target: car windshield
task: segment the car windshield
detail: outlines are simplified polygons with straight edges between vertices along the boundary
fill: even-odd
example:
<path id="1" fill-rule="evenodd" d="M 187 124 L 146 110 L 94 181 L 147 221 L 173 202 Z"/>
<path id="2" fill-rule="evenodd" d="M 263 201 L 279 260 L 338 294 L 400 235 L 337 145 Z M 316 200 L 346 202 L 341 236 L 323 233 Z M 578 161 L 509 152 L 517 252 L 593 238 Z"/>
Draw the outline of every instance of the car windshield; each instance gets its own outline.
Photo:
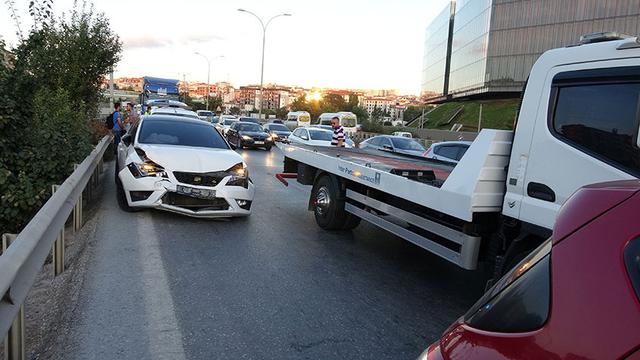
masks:
<path id="1" fill-rule="evenodd" d="M 236 119 L 228 119 L 224 120 L 224 125 L 229 125 L 234 124 L 232 123 L 239 121 Z"/>
<path id="2" fill-rule="evenodd" d="M 255 124 L 239 124 L 237 130 L 238 128 L 238 131 L 256 132 L 260 132 L 263 131 L 261 127 L 259 125 Z"/>
<path id="3" fill-rule="evenodd" d="M 213 114 L 212 112 L 208 111 L 199 111 L 198 114 L 200 116 L 212 116 Z"/>
<path id="4" fill-rule="evenodd" d="M 289 130 L 285 125 L 279 124 L 270 124 L 269 127 L 270 130 L 281 131 L 289 131 Z"/>
<path id="5" fill-rule="evenodd" d="M 391 138 L 394 147 L 400 149 L 404 150 L 425 151 L 424 147 L 414 140 L 407 138 Z"/>
<path id="6" fill-rule="evenodd" d="M 253 118 L 243 117 L 244 118 L 240 118 L 240 121 L 256 123 L 257 125 L 259 122 L 260 121 L 256 118 Z"/>
<path id="7" fill-rule="evenodd" d="M 150 119 L 142 123 L 138 140 L 139 143 L 146 144 L 160 144 L 167 145 L 188 146 L 209 148 L 228 149 L 226 143 L 213 126 L 207 124 L 181 120 L 172 120 Z"/>
<path id="8" fill-rule="evenodd" d="M 331 141 L 332 139 L 333 133 L 329 131 L 309 129 L 311 140 Z"/>

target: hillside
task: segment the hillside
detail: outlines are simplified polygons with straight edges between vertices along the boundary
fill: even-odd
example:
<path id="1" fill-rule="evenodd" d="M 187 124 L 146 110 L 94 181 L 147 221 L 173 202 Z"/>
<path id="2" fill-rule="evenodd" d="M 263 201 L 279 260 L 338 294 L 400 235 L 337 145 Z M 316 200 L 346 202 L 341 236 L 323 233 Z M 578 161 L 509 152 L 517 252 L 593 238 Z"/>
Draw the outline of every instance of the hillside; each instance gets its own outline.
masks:
<path id="1" fill-rule="evenodd" d="M 424 128 L 447 130 L 451 129 L 454 123 L 458 123 L 463 125 L 462 131 L 477 131 L 480 105 L 482 103 L 482 119 L 481 128 L 506 129 L 512 129 L 518 107 L 519 100 L 495 100 L 491 101 L 473 101 L 445 103 L 440 105 L 427 116 L 427 122 Z M 451 118 L 462 106 L 462 111 L 453 121 L 449 122 Z M 417 122 L 411 126 L 418 126 Z"/>

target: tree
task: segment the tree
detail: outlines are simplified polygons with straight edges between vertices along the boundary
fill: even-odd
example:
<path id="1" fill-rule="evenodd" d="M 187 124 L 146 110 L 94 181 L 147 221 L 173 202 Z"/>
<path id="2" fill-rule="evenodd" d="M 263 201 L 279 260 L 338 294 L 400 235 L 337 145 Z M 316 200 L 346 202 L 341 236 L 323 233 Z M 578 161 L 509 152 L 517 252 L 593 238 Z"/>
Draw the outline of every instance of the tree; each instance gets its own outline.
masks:
<path id="1" fill-rule="evenodd" d="M 355 106 L 348 111 L 350 111 L 356 115 L 359 122 L 361 122 L 365 121 L 369 119 L 369 115 L 367 111 L 363 108 L 358 106 Z"/>
<path id="2" fill-rule="evenodd" d="M 326 94 L 322 99 L 321 105 L 320 107 L 323 113 L 326 112 L 333 113 L 331 112 L 345 111 L 347 106 L 346 102 L 342 96 L 335 94 Z"/>
<path id="3" fill-rule="evenodd" d="M 74 5 L 69 17 L 53 20 L 50 13 L 50 0 L 30 1 L 30 12 L 34 20 L 34 25 L 26 38 L 22 38 L 14 50 L 15 60 L 9 68 L 0 61 L 0 160 L 0 232 L 19 232 L 48 197 L 51 184 L 61 183 L 73 170 L 73 164 L 81 162 L 91 150 L 92 130 L 103 128 L 94 121 L 101 95 L 100 86 L 104 75 L 112 69 L 120 58 L 121 44 L 117 36 L 112 32 L 104 15 L 95 13 L 83 3 Z"/>
<path id="4" fill-rule="evenodd" d="M 371 115 L 371 120 L 374 122 L 379 122 L 382 118 L 384 115 L 384 113 L 382 109 L 377 107 L 375 105 Z"/>
<path id="5" fill-rule="evenodd" d="M 288 109 L 285 107 L 283 107 L 276 110 L 276 118 L 283 120 L 286 120 L 288 112 Z"/>
<path id="6" fill-rule="evenodd" d="M 234 106 L 230 108 L 230 114 L 233 115 L 240 115 L 241 111 L 240 107 Z"/>

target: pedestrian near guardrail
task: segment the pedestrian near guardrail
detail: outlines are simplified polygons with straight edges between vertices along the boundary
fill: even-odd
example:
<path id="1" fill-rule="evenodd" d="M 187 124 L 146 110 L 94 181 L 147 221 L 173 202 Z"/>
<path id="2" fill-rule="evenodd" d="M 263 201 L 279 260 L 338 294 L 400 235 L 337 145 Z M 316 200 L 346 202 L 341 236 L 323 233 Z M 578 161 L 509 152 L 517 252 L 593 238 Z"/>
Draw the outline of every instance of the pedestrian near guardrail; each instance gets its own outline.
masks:
<path id="1" fill-rule="evenodd" d="M 124 126 L 120 112 L 121 108 L 121 103 L 117 101 L 114 105 L 114 112 L 112 116 L 113 122 L 113 127 L 112 132 L 114 137 L 113 139 L 114 149 L 114 153 L 118 154 L 117 153 L 117 147 L 121 139 L 122 134 L 122 130 L 124 130 Z"/>

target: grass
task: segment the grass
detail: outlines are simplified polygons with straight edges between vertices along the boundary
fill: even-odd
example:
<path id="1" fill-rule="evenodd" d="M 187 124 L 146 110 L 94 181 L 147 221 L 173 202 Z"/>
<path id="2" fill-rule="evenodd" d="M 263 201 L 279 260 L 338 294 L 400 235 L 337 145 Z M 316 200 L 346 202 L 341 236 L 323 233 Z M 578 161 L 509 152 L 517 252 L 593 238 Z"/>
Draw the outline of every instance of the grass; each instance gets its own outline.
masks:
<path id="1" fill-rule="evenodd" d="M 480 106 L 482 103 L 482 119 L 481 128 L 502 129 L 512 130 L 519 102 L 519 100 L 495 100 L 491 101 L 477 101 L 455 102 L 447 103 L 440 105 L 427 116 L 428 121 L 425 125 L 425 128 L 435 129 L 450 130 L 454 123 L 458 123 L 463 125 L 462 131 L 477 131 Z M 462 113 L 453 121 L 449 124 L 445 124 L 461 106 L 464 106 Z M 418 126 L 416 121 L 412 126 Z"/>

